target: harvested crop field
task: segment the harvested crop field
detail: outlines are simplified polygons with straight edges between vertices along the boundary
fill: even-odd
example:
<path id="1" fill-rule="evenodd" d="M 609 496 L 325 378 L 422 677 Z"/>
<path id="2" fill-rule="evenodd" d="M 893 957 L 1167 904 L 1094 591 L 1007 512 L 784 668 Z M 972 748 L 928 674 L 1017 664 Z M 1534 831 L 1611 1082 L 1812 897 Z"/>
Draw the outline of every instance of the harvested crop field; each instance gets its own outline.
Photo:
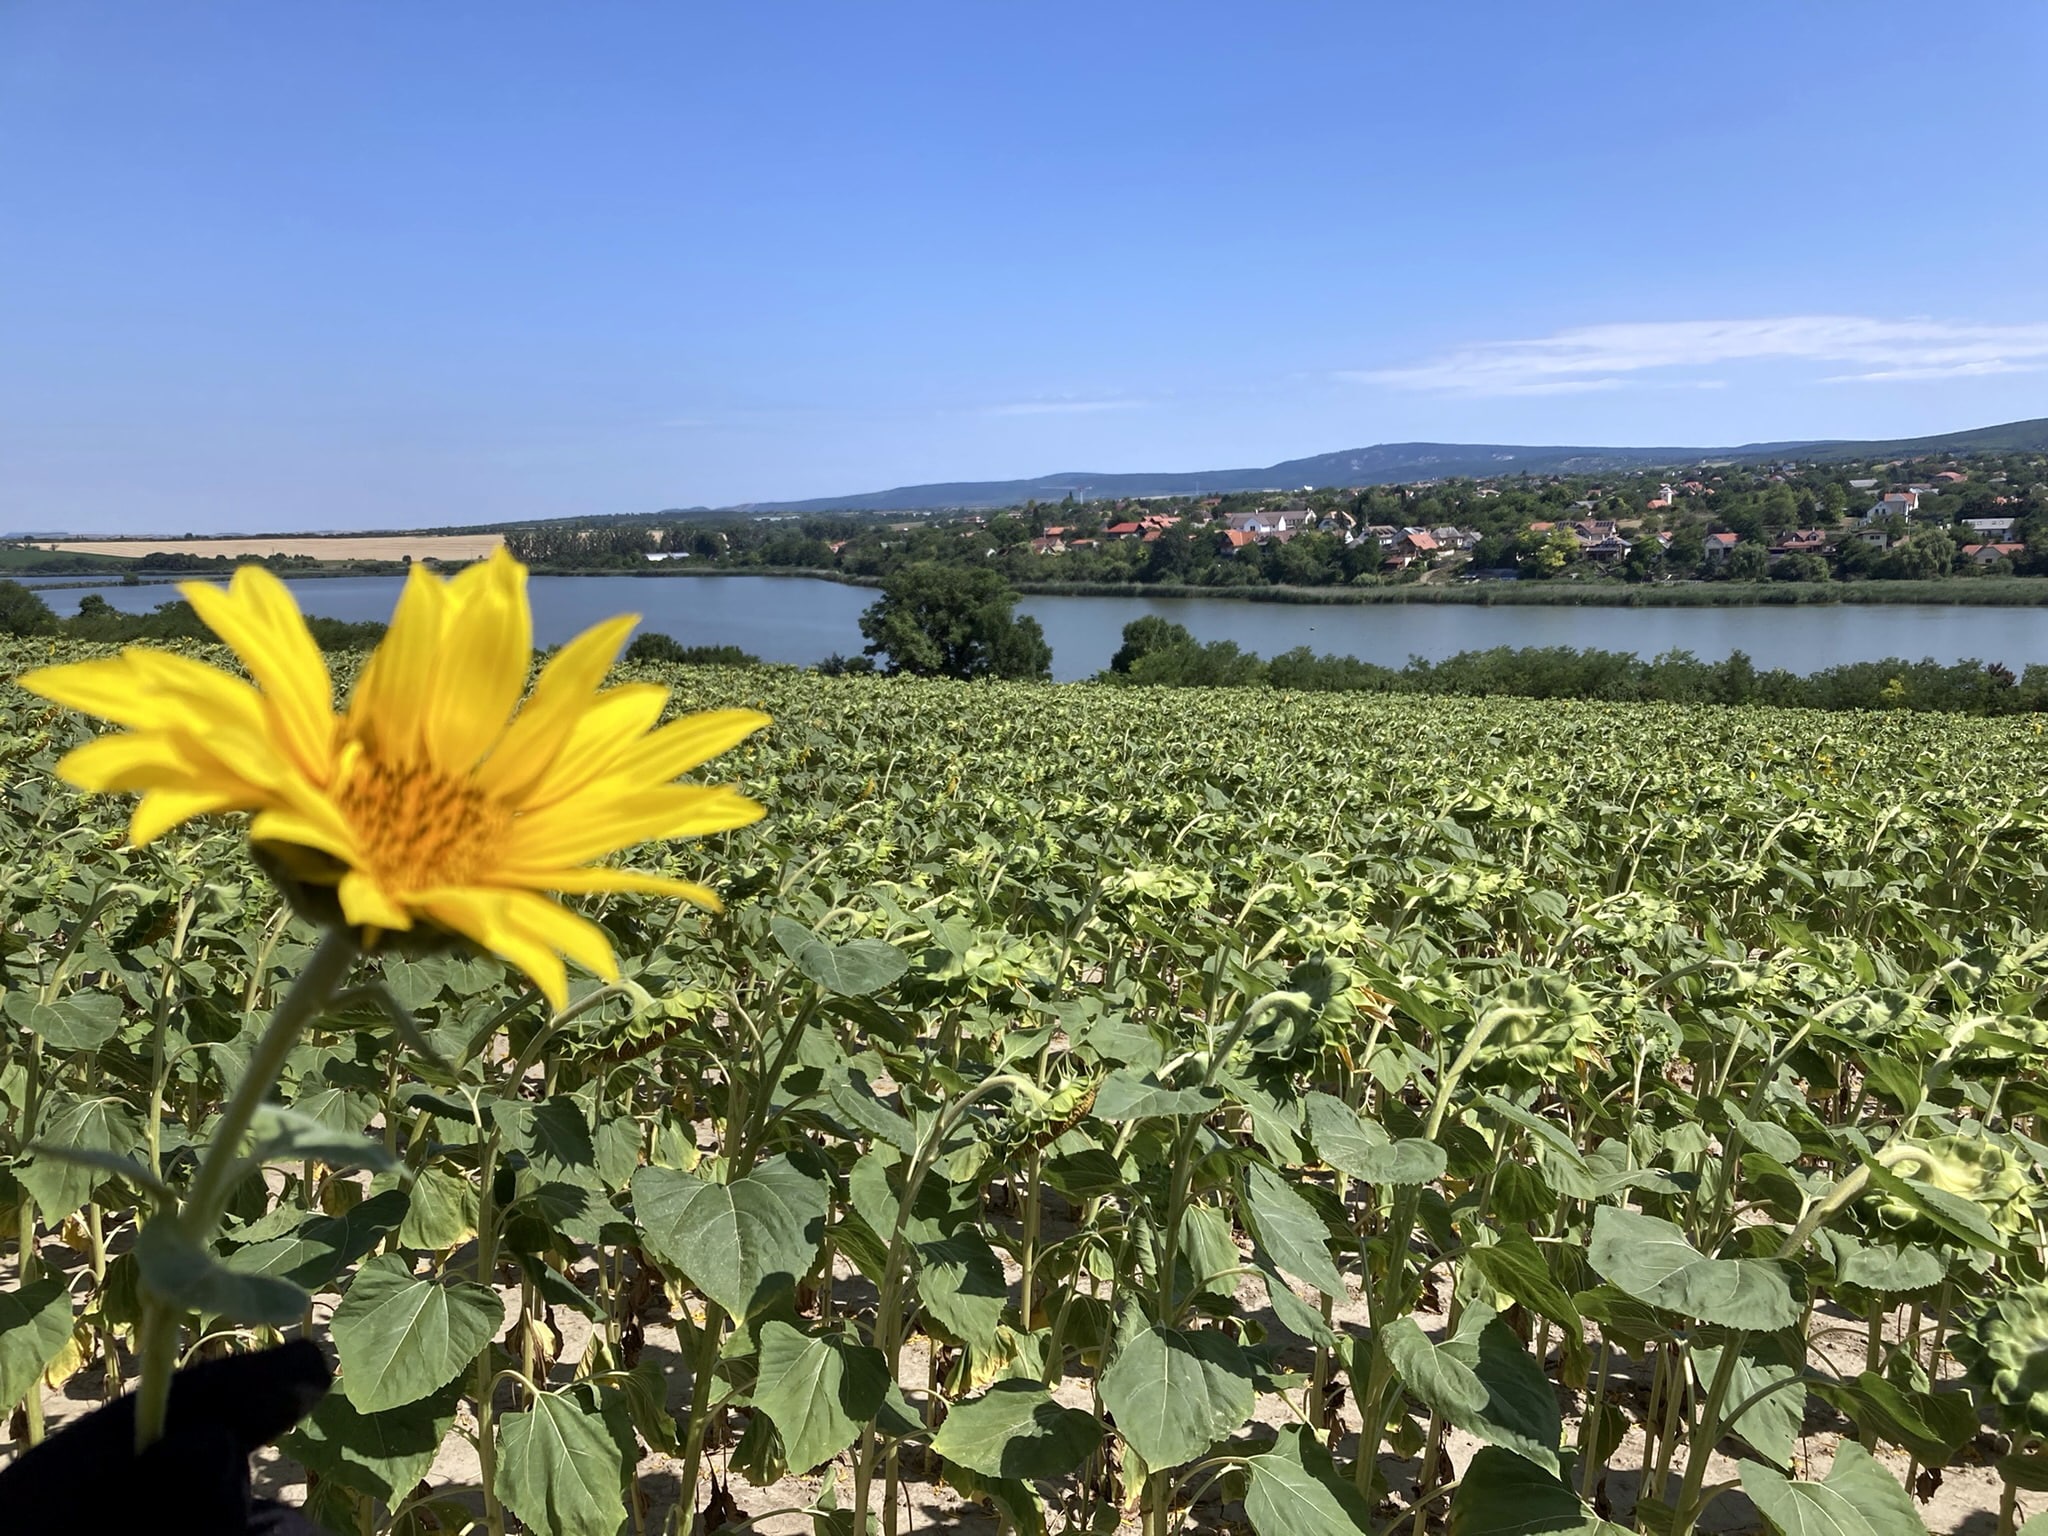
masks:
<path id="1" fill-rule="evenodd" d="M 263 535 L 240 538 L 147 538 L 45 542 L 38 546 L 52 551 L 134 558 L 156 553 L 187 554 L 202 558 L 264 558 L 274 555 L 305 556 L 324 561 L 427 559 L 446 561 L 467 561 L 486 557 L 503 542 L 496 533 L 458 534 L 381 533 L 337 536 Z"/>

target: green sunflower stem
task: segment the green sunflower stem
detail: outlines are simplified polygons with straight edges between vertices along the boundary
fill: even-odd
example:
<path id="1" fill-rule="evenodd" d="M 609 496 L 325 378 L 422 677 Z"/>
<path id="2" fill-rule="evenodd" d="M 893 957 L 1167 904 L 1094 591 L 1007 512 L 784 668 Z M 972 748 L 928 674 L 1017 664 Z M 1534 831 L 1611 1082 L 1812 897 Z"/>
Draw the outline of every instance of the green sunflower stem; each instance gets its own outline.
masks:
<path id="1" fill-rule="evenodd" d="M 188 1238 L 202 1246 L 212 1239 L 241 1166 L 243 1145 L 259 1107 L 272 1090 L 305 1027 L 329 1005 L 359 953 L 353 932 L 338 927 L 328 929 L 276 1010 L 218 1122 L 191 1185 L 177 1213 L 156 1218 L 174 1220 Z M 151 1297 L 144 1306 L 140 1354 L 142 1371 L 136 1405 L 136 1445 L 140 1451 L 162 1437 L 183 1318 L 180 1310 Z"/>

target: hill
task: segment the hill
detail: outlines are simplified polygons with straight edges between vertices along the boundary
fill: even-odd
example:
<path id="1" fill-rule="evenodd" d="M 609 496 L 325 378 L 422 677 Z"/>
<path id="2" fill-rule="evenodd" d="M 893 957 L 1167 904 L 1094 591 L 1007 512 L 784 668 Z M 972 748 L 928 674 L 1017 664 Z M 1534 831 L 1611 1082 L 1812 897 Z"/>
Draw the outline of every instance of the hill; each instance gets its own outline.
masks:
<path id="1" fill-rule="evenodd" d="M 727 510 L 749 512 L 912 511 L 1016 505 L 1029 500 L 1058 501 L 1071 494 L 1080 499 L 1389 484 L 1448 477 L 1490 478 L 1518 474 L 1592 474 L 1726 462 L 1752 462 L 1791 458 L 1829 462 L 1980 452 L 2048 452 L 2048 417 L 1924 437 L 1892 440 L 1810 440 L 1743 444 L 1735 447 L 1639 447 L 1547 446 L 1413 442 L 1375 445 L 1286 461 L 1265 467 L 1186 472 L 1105 473 L 1074 471 L 1016 480 L 931 483 L 842 496 L 745 504 Z"/>

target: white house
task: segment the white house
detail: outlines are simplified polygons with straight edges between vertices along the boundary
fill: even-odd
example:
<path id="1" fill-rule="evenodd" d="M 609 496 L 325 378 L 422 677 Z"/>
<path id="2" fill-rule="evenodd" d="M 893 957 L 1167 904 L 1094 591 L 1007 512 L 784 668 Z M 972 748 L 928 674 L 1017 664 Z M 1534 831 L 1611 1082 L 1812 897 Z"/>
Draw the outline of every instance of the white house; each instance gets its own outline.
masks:
<path id="1" fill-rule="evenodd" d="M 1862 514 L 1862 520 L 1866 522 L 1885 517 L 1911 518 L 1919 505 L 1920 493 L 1911 489 L 1885 493 L 1879 501 Z"/>

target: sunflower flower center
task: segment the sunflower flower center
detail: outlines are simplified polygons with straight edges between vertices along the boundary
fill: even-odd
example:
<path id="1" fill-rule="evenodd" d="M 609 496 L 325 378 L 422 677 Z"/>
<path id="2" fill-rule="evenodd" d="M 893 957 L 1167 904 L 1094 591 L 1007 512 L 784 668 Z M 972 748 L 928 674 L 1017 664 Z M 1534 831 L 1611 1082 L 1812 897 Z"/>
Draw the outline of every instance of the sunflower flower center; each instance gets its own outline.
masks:
<path id="1" fill-rule="evenodd" d="M 340 811 L 357 832 L 367 865 L 387 890 L 402 892 L 473 883 L 501 852 L 512 818 L 509 810 L 466 778 L 450 776 L 425 763 L 391 763 L 366 753 L 342 786 L 338 798 Z"/>

